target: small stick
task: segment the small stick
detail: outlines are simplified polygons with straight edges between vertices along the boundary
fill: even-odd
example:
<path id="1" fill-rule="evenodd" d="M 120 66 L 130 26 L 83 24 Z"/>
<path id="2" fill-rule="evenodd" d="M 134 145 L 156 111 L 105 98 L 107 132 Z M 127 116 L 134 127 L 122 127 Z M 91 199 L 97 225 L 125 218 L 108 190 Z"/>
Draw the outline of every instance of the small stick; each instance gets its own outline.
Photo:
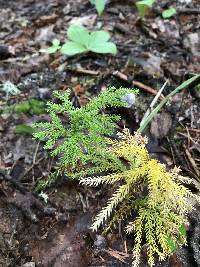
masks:
<path id="1" fill-rule="evenodd" d="M 12 179 L 12 177 L 8 174 L 7 174 L 2 170 L 0 168 L 0 183 L 3 179 L 4 180 L 11 183 L 11 184 L 23 194 L 25 194 L 27 191 L 21 184 L 19 181 Z"/>
<path id="2" fill-rule="evenodd" d="M 194 9 L 186 8 L 178 8 L 177 11 L 178 14 L 200 14 L 200 8 L 192 8 Z"/>
<path id="3" fill-rule="evenodd" d="M 157 93 L 150 105 L 150 106 L 145 113 L 141 121 L 140 126 L 141 126 L 146 118 L 150 113 L 160 97 L 162 93 L 168 82 L 168 80 L 166 80 L 166 81 L 161 88 Z"/>
<path id="4" fill-rule="evenodd" d="M 132 81 L 133 86 L 136 86 L 145 91 L 154 95 L 158 95 L 157 94 L 158 91 L 152 88 L 151 87 L 144 84 L 138 81 Z M 113 74 L 115 76 L 121 79 L 121 80 L 128 81 L 128 79 L 127 75 L 126 75 L 123 73 L 119 71 L 114 71 Z M 161 97 L 164 98 L 163 94 Z"/>
<path id="5" fill-rule="evenodd" d="M 36 160 L 37 153 L 39 148 L 40 142 L 38 142 L 35 150 L 32 163 L 35 164 Z"/>
<path id="6" fill-rule="evenodd" d="M 132 81 L 132 83 L 133 85 L 138 87 L 149 93 L 154 94 L 152 95 L 157 95 L 158 91 L 152 88 L 151 87 L 144 84 L 138 81 Z M 160 96 L 163 98 L 164 98 L 164 96 Z"/>
<path id="7" fill-rule="evenodd" d="M 198 169 L 195 161 L 192 157 L 190 152 L 189 151 L 186 146 L 184 146 L 187 157 L 193 168 L 198 177 L 200 176 L 200 173 Z"/>
<path id="8" fill-rule="evenodd" d="M 32 170 L 34 166 L 38 165 L 43 159 L 44 161 L 44 157 L 41 157 L 39 160 L 35 161 L 34 162 L 25 172 L 21 178 L 22 181 L 24 177 Z"/>
<path id="9" fill-rule="evenodd" d="M 200 133 L 200 129 L 192 128 L 188 128 L 187 126 L 187 129 L 181 129 L 178 131 L 189 131 L 193 132 Z"/>
<path id="10" fill-rule="evenodd" d="M 76 72 L 90 75 L 95 75 L 95 76 L 99 74 L 99 71 L 87 70 L 88 69 L 78 68 L 74 70 L 76 71 Z"/>
<path id="11" fill-rule="evenodd" d="M 145 120 L 143 124 L 139 127 L 138 132 L 142 133 L 155 116 L 168 101 L 176 94 L 180 91 L 184 89 L 184 88 L 188 86 L 195 81 L 195 80 L 200 78 L 200 75 L 198 74 L 187 80 L 177 87 L 163 99 L 162 100 L 152 111 L 149 115 Z"/>

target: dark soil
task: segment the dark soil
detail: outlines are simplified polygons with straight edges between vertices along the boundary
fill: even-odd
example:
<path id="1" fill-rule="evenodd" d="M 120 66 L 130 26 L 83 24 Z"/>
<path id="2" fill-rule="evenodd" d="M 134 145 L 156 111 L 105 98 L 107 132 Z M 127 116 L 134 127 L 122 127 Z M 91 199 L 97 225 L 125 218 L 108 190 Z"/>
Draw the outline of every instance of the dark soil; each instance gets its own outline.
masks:
<path id="1" fill-rule="evenodd" d="M 164 96 L 194 73 L 200 73 L 200 4 L 198 0 L 194 0 L 187 4 L 176 1 L 163 0 L 158 2 L 142 21 L 139 17 L 133 1 L 121 1 L 109 0 L 102 18 L 98 17 L 94 8 L 88 0 L 14 0 L 0 0 L 0 84 L 10 80 L 22 93 L 8 98 L 0 90 L 0 251 L 0 266 L 25 267 L 41 266 L 45 267 L 124 266 L 131 266 L 131 240 L 121 230 L 122 224 L 113 232 L 104 237 L 90 231 L 90 225 L 92 218 L 103 205 L 112 192 L 111 188 L 94 190 L 84 188 L 76 182 L 72 182 L 61 176 L 53 185 L 41 192 L 48 195 L 47 204 L 36 192 L 36 185 L 41 179 L 46 179 L 55 166 L 55 162 L 29 134 L 16 134 L 16 125 L 36 122 L 47 117 L 46 113 L 41 114 L 8 112 L 2 112 L 8 106 L 12 106 L 20 101 L 33 98 L 44 101 L 51 99 L 53 90 L 72 89 L 72 98 L 76 106 L 84 105 L 93 97 L 109 86 L 123 86 L 131 88 L 135 85 L 141 90 L 133 108 L 113 111 L 121 114 L 122 118 L 119 127 L 128 126 L 132 132 L 136 130 L 145 112 L 156 93 L 168 78 L 168 83 L 163 92 Z M 149 138 L 149 150 L 153 156 L 170 166 L 179 165 L 185 173 L 199 183 L 200 179 L 200 100 L 200 93 L 195 89 L 199 81 L 174 97 L 170 105 L 166 106 L 153 122 L 146 132 Z M 91 54 L 86 54 L 68 58 L 59 54 L 49 55 L 39 52 L 40 48 L 48 47 L 54 37 L 64 41 L 66 37 L 66 30 L 71 23 L 80 23 L 92 31 L 101 26 L 104 30 L 109 31 L 118 48 L 117 56 Z M 156 266 L 184 267 L 200 266 L 200 219 L 197 212 L 191 219 L 188 235 L 188 246 L 173 254 L 166 262 L 160 263 Z M 162 10 L 172 5 L 177 6 L 177 15 L 165 21 L 161 16 Z M 140 267 L 147 266 L 144 260 Z"/>

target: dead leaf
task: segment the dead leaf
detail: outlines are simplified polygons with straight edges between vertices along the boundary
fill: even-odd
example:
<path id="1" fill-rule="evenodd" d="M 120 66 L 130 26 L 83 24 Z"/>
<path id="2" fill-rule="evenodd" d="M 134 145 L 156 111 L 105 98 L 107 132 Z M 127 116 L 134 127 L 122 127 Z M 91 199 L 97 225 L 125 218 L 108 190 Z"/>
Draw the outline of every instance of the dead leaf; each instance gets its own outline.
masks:
<path id="1" fill-rule="evenodd" d="M 158 138 L 160 139 L 166 136 L 168 133 L 171 127 L 172 123 L 172 119 L 170 113 L 163 111 L 161 113 L 157 115 L 155 119 L 152 121 L 150 129 L 151 134 L 156 138 Z"/>
<path id="2" fill-rule="evenodd" d="M 185 37 L 183 41 L 185 47 L 191 51 L 191 52 L 194 56 L 195 57 L 200 57 L 200 32 L 195 32 L 197 33 L 190 33 L 186 36 Z"/>
<path id="3" fill-rule="evenodd" d="M 89 15 L 81 17 L 75 17 L 71 20 L 69 24 L 72 25 L 80 25 L 85 26 L 89 28 L 92 28 L 96 20 L 97 16 L 96 14 L 94 15 Z"/>

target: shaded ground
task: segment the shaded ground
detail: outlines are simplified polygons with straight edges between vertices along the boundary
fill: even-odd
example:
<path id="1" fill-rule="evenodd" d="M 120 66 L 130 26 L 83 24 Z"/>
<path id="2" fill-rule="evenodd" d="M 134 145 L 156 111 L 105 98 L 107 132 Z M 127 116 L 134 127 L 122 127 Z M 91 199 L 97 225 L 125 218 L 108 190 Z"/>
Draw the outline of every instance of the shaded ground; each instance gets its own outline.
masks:
<path id="1" fill-rule="evenodd" d="M 121 128 L 124 124 L 133 131 L 137 128 L 154 95 L 168 78 L 168 85 L 164 91 L 165 95 L 193 73 L 200 73 L 200 5 L 197 0 L 185 6 L 178 1 L 170 1 L 170 5 L 174 3 L 177 7 L 177 16 L 166 21 L 160 16 L 162 8 L 169 7 L 169 1 L 161 1 L 142 22 L 139 18 L 132 1 L 109 1 L 104 14 L 100 19 L 89 1 L 40 0 L 34 1 L 28 0 L 0 1 L 0 44 L 9 49 L 8 53 L 0 53 L 0 82 L 3 83 L 8 80 L 16 84 L 21 93 L 8 99 L 1 93 L 0 106 L 1 110 L 27 99 L 35 98 L 44 101 L 50 99 L 54 89 L 72 88 L 74 105 L 83 105 L 92 97 L 111 85 L 131 87 L 136 85 L 141 91 L 133 108 L 117 111 L 122 115 Z M 130 253 L 131 241 L 119 230 L 105 238 L 92 233 L 89 229 L 92 217 L 102 207 L 112 190 L 92 190 L 84 188 L 61 177 L 54 187 L 45 190 L 49 198 L 47 205 L 35 192 L 37 181 L 48 176 L 56 163 L 43 150 L 41 144 L 37 144 L 29 135 L 16 134 L 16 124 L 30 124 L 48 116 L 44 113 L 36 114 L 31 111 L 27 113 L 5 112 L 0 114 L 0 253 L 0 266 L 51 266 L 55 267 L 114 266 L 130 266 Z M 200 164 L 199 158 L 200 150 L 200 115 L 199 94 L 194 85 L 177 95 L 152 124 L 147 134 L 150 140 L 149 148 L 152 155 L 171 166 L 175 164 L 180 165 L 184 172 L 199 182 Z M 54 37 L 64 41 L 66 37 L 66 30 L 69 25 L 78 22 L 93 30 L 101 26 L 105 30 L 109 31 L 118 48 L 118 53 L 115 57 L 90 54 L 69 58 L 56 54 L 51 56 L 39 53 L 40 49 L 48 46 Z M 192 219 L 189 234 L 189 247 L 183 249 L 159 266 L 198 266 L 199 252 L 198 244 L 200 237 L 198 213 Z M 10 176 L 3 174 L 8 172 Z M 147 265 L 142 263 L 142 267 Z"/>

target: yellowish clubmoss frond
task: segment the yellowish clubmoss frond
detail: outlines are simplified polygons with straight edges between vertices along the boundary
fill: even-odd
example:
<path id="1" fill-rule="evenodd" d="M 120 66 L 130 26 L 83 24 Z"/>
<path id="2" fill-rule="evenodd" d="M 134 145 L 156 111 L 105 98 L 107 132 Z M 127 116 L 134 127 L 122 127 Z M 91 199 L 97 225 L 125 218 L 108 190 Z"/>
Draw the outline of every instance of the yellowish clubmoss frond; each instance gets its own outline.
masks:
<path id="1" fill-rule="evenodd" d="M 158 257 L 162 260 L 172 253 L 176 247 L 185 244 L 186 240 L 184 235 L 180 229 L 185 224 L 188 211 L 192 210 L 192 206 L 188 201 L 189 196 L 195 198 L 195 196 L 185 187 L 180 183 L 185 179 L 181 175 L 179 180 L 179 169 L 175 167 L 172 171 L 168 171 L 165 165 L 154 159 L 151 159 L 146 147 L 147 139 L 136 133 L 133 137 L 126 128 L 122 133 L 118 134 L 118 140 L 113 140 L 109 139 L 108 142 L 110 146 L 109 152 L 126 161 L 126 170 L 122 170 L 116 173 L 98 177 L 82 178 L 81 183 L 86 185 L 95 186 L 103 183 L 108 184 L 116 184 L 118 187 L 108 202 L 107 206 L 103 208 L 95 218 L 92 227 L 94 231 L 106 224 L 109 228 L 120 219 L 124 219 L 127 225 L 126 232 L 134 235 L 133 262 L 133 266 L 138 266 L 140 261 L 141 251 L 144 244 L 147 245 L 148 262 L 150 266 L 154 266 L 155 258 Z"/>

